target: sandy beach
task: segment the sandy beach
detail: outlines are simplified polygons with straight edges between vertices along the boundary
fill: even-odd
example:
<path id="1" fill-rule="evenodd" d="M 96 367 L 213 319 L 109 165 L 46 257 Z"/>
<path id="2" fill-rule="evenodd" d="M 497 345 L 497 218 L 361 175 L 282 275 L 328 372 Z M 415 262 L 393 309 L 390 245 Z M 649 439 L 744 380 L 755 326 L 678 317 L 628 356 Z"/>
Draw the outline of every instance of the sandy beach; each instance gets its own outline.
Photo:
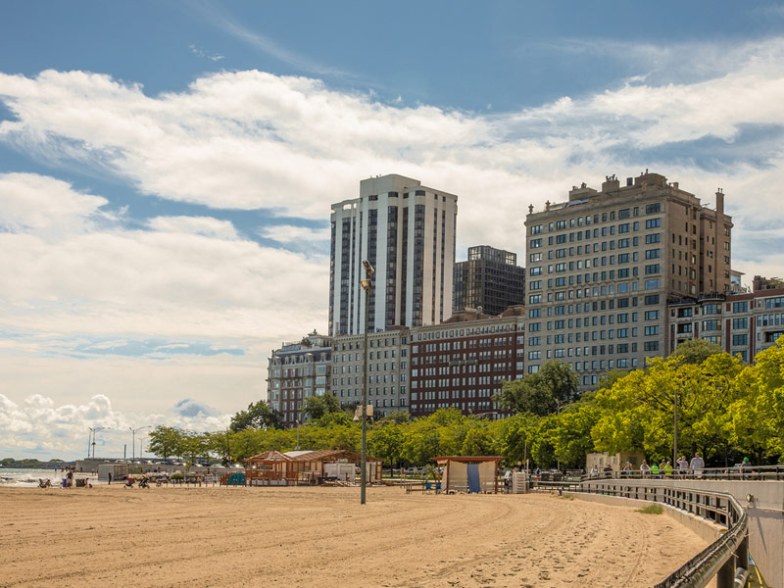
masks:
<path id="1" fill-rule="evenodd" d="M 644 515 L 630 507 L 610 506 L 550 495 L 441 495 L 407 494 L 400 488 L 368 488 L 367 505 L 360 505 L 358 488 L 247 488 L 241 487 L 128 489 L 115 485 L 81 489 L 0 489 L 0 587 L 128 585 L 162 587 L 276 586 L 405 587 L 425 586 L 449 588 L 551 586 L 651 586 L 705 546 L 703 539 L 665 515 Z"/>

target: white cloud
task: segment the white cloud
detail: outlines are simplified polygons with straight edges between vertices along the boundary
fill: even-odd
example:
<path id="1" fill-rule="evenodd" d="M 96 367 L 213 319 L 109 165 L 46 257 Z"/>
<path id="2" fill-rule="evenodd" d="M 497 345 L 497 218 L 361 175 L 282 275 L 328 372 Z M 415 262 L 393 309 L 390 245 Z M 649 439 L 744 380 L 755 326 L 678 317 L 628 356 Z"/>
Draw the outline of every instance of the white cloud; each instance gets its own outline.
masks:
<path id="1" fill-rule="evenodd" d="M 0 175 L 0 230 L 18 233 L 24 232 L 43 236 L 68 232 L 81 232 L 88 228 L 92 222 L 101 216 L 100 209 L 109 202 L 104 198 L 76 192 L 65 182 L 52 178 L 34 174 L 13 173 Z"/>
<path id="2" fill-rule="evenodd" d="M 646 168 L 665 174 L 712 207 L 717 187 L 725 189 L 727 211 L 735 217 L 734 266 L 748 274 L 784 275 L 784 241 L 779 189 L 784 183 L 780 134 L 784 123 L 784 41 L 770 38 L 754 44 L 699 48 L 701 55 L 723 55 L 726 67 L 710 61 L 697 72 L 681 69 L 676 79 L 661 82 L 655 67 L 618 87 L 582 96 L 569 96 L 522 112 L 479 114 L 449 111 L 425 105 L 407 108 L 378 102 L 372 95 L 336 92 L 317 80 L 248 71 L 219 73 L 195 80 L 185 92 L 146 96 L 141 87 L 91 73 L 46 71 L 34 78 L 0 74 L 0 98 L 16 118 L 0 122 L 0 141 L 56 165 L 77 162 L 168 201 L 198 203 L 217 209 L 270 209 L 287 218 L 282 225 L 259 228 L 262 237 L 286 245 L 326 242 L 328 230 L 307 228 L 304 219 L 327 222 L 331 203 L 356 196 L 360 178 L 396 172 L 459 195 L 458 258 L 469 245 L 488 244 L 523 253 L 527 207 L 566 199 L 570 187 L 584 181 L 596 187 L 606 174 L 633 175 Z M 11 277 L 0 281 L 0 378 L 2 421 L 27 430 L 33 413 L 71 419 L 93 401 L 74 407 L 67 398 L 111 397 L 126 410 L 145 414 L 163 398 L 189 399 L 231 413 L 262 395 L 268 351 L 315 328 L 326 330 L 328 266 L 325 257 L 262 246 L 244 237 L 231 222 L 209 216 L 161 215 L 137 226 L 111 208 L 108 196 L 81 192 L 61 180 L 34 174 L 0 174 L 0 275 Z M 131 358 L 99 354 L 146 338 L 158 340 L 159 357 Z M 729 163 L 700 164 L 692 143 L 719 143 Z M 202 344 L 245 352 L 217 356 L 171 355 Z M 649 62 L 677 59 L 677 52 L 641 47 Z M 773 129 L 771 138 L 756 140 L 749 128 Z M 96 415 L 116 412 L 96 400 L 89 410 Z M 684 156 L 667 155 L 674 144 Z"/>
<path id="3" fill-rule="evenodd" d="M 317 229 L 306 227 L 287 225 L 274 225 L 276 226 L 263 227 L 259 230 L 259 234 L 263 237 L 282 243 L 290 243 L 320 241 L 330 241 L 330 229 L 326 227 L 322 229 Z"/>
<path id="4" fill-rule="evenodd" d="M 223 60 L 226 57 L 221 54 L 207 51 L 194 44 L 190 44 L 189 48 L 192 54 L 196 55 L 198 57 L 204 58 L 209 60 L 215 62 Z"/>
<path id="5" fill-rule="evenodd" d="M 59 418 L 74 419 L 70 398 L 80 395 L 109 395 L 120 400 L 124 411 L 147 413 L 170 397 L 188 397 L 212 404 L 223 414 L 230 414 L 265 395 L 266 358 L 269 350 L 316 327 L 324 332 L 327 266 L 295 253 L 263 247 L 238 237 L 230 224 L 216 219 L 158 217 L 144 230 L 131 230 L 118 223 L 93 223 L 89 220 L 100 214 L 104 199 L 79 193 L 63 183 L 39 176 L 2 175 L 3 195 L 24 193 L 24 212 L 14 212 L 15 232 L 0 233 L 0 272 L 13 279 L 0 280 L 0 390 L 17 403 L 5 407 L 6 430 L 31 429 L 35 414 L 55 414 L 40 407 L 41 393 L 59 404 Z M 126 347 L 136 338 L 160 338 L 149 357 L 117 357 L 110 350 Z M 65 441 L 46 434 L 39 442 L 52 451 L 66 448 Z M 97 422 L 102 407 L 87 402 L 80 411 Z M 25 443 L 31 447 L 40 429 L 54 418 L 41 416 L 42 423 Z M 19 398 L 35 398 L 22 413 Z M 36 211 L 55 211 L 39 222 Z M 219 353 L 221 349 L 242 353 Z"/>
<path id="6" fill-rule="evenodd" d="M 587 179 L 624 171 L 618 167 L 641 169 L 656 164 L 644 150 L 715 137 L 729 148 L 743 128 L 755 125 L 784 125 L 784 58 L 784 41 L 773 38 L 755 44 L 689 47 L 702 55 L 719 54 L 735 69 L 713 71 L 715 76 L 657 85 L 649 76 L 628 85 L 578 98 L 566 96 L 554 102 L 516 113 L 476 114 L 447 111 L 425 105 L 406 109 L 377 102 L 372 96 L 332 91 L 315 79 L 276 76 L 257 71 L 227 72 L 200 78 L 186 92 L 147 97 L 139 85 L 123 85 L 105 76 L 75 72 L 44 72 L 34 79 L 8 75 L 0 76 L 0 92 L 19 120 L 0 123 L 0 139 L 59 158 L 77 156 L 136 183 L 143 191 L 171 200 L 193 202 L 219 208 L 268 208 L 297 218 L 326 219 L 331 202 L 355 196 L 358 179 L 380 173 L 401 172 L 462 196 L 485 182 L 505 189 L 491 194 L 497 206 L 495 222 L 504 224 L 510 213 L 524 216 L 516 202 L 522 194 L 539 202 L 564 196 L 573 175 Z M 752 154 L 775 166 L 781 160 L 782 151 L 751 153 L 746 145 L 731 152 L 742 161 Z M 681 58 L 677 51 L 653 47 L 637 47 L 638 53 L 664 52 L 670 59 Z M 463 197 L 460 210 L 468 217 L 482 205 Z M 685 186 L 698 169 L 692 164 L 682 166 L 688 174 L 678 178 Z M 528 185 L 550 184 L 549 194 L 534 193 Z M 772 203 L 772 190 L 758 195 Z M 663 172 L 674 178 L 670 165 Z"/>
<path id="7" fill-rule="evenodd" d="M 170 217 L 157 217 L 152 219 L 148 222 L 148 226 L 156 231 L 171 233 L 184 233 L 222 239 L 233 240 L 238 238 L 238 234 L 232 223 L 227 221 L 223 221 L 209 217 L 192 217 L 182 216 Z"/>
<path id="8" fill-rule="evenodd" d="M 114 409 L 111 401 L 107 396 L 100 394 L 87 398 L 79 404 L 67 403 L 59 404 L 49 397 L 38 394 L 29 395 L 19 404 L 0 393 L 0 453 L 17 455 L 34 455 L 42 459 L 57 457 L 65 459 L 84 458 L 93 439 L 91 430 L 95 431 L 95 456 L 119 459 L 132 454 L 130 444 L 141 440 L 143 449 L 147 445 L 146 436 L 153 426 L 162 425 L 177 427 L 185 430 L 206 431 L 226 430 L 231 418 L 231 414 L 207 414 L 199 404 L 190 399 L 184 399 L 172 406 L 170 410 L 160 413 L 123 413 Z M 136 435 L 131 434 L 130 427 L 137 429 Z M 134 454 L 139 455 L 139 448 L 136 444 Z"/>
<path id="9" fill-rule="evenodd" d="M 119 225 L 91 226 L 87 222 L 105 200 L 75 192 L 62 183 L 38 176 L 33 182 L 29 175 L 0 176 L 0 180 L 10 193 L 24 192 L 26 206 L 32 211 L 45 211 L 53 199 L 65 203 L 54 207 L 55 214 L 37 223 L 50 229 L 45 239 L 34 230 L 0 234 L 0 273 L 15 278 L 0 281 L 0 329 L 64 334 L 75 333 L 207 337 L 213 339 L 264 336 L 277 340 L 291 332 L 291 319 L 279 311 L 297 300 L 296 315 L 308 325 L 325 323 L 323 307 L 326 296 L 319 295 L 327 285 L 327 266 L 302 255 L 283 250 L 262 247 L 251 241 L 240 239 L 230 223 L 205 217 L 159 217 L 149 222 L 149 230 L 129 230 Z M 25 225 L 38 213 L 30 213 L 19 226 Z M 59 230 L 78 225 L 82 231 Z M 71 214 L 57 215 L 65 207 Z M 48 189 L 57 188 L 56 199 Z"/>

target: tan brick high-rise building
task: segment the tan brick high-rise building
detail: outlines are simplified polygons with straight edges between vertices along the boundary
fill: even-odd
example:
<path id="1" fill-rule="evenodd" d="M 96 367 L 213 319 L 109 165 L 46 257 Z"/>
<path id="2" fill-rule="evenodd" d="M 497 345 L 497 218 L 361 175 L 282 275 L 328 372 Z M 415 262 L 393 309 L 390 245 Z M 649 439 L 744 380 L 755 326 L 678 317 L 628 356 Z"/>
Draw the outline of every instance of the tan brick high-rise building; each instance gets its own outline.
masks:
<path id="1" fill-rule="evenodd" d="M 627 369 L 644 366 L 644 358 L 667 354 L 667 301 L 731 290 L 731 218 L 724 213 L 724 196 L 720 189 L 716 194 L 716 209 L 708 209 L 696 196 L 679 188 L 678 182 L 669 183 L 663 175 L 646 172 L 635 178 L 628 178 L 624 186 L 615 176 L 607 177 L 600 192 L 583 184 L 572 189 L 566 202 L 546 205 L 545 210 L 536 212 L 530 207 L 526 220 L 528 337 L 526 348 L 528 373 L 534 373 L 548 358 L 566 362 L 578 372 L 582 388 L 594 387 L 602 373 L 614 368 Z"/>

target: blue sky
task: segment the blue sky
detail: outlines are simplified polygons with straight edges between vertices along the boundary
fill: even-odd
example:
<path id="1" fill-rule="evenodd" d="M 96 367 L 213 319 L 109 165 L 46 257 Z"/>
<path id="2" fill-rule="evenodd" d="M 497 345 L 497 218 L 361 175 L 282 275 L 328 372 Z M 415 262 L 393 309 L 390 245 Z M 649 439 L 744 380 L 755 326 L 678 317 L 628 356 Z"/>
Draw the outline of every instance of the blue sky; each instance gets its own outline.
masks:
<path id="1" fill-rule="evenodd" d="M 5 0 L 0 11 L 0 217 L 0 311 L 0 455 L 78 456 L 88 427 L 110 427 L 101 437 L 105 455 L 120 455 L 131 427 L 163 423 L 199 430 L 223 429 L 231 414 L 264 396 L 268 351 L 312 330 L 326 331 L 329 205 L 357 194 L 359 180 L 376 174 L 401 173 L 459 196 L 458 257 L 472 244 L 490 244 L 524 254 L 522 223 L 528 207 L 565 199 L 570 187 L 584 181 L 597 188 L 606 175 L 632 176 L 647 168 L 663 174 L 713 207 L 715 189 L 722 187 L 735 222 L 733 265 L 747 275 L 784 276 L 784 212 L 778 187 L 784 184 L 784 8 L 781 3 L 697 2 L 400 2 L 382 5 L 364 2 L 73 2 Z"/>

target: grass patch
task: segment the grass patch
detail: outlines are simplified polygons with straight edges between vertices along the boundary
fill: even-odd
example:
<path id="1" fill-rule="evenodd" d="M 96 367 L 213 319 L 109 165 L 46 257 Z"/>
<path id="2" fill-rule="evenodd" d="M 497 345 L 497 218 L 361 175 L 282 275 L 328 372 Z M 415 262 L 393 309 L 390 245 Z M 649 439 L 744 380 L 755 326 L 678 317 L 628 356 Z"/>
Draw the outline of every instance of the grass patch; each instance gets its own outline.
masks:
<path id="1" fill-rule="evenodd" d="M 663 507 L 657 504 L 653 504 L 636 510 L 643 514 L 653 514 L 658 515 L 663 513 Z"/>

